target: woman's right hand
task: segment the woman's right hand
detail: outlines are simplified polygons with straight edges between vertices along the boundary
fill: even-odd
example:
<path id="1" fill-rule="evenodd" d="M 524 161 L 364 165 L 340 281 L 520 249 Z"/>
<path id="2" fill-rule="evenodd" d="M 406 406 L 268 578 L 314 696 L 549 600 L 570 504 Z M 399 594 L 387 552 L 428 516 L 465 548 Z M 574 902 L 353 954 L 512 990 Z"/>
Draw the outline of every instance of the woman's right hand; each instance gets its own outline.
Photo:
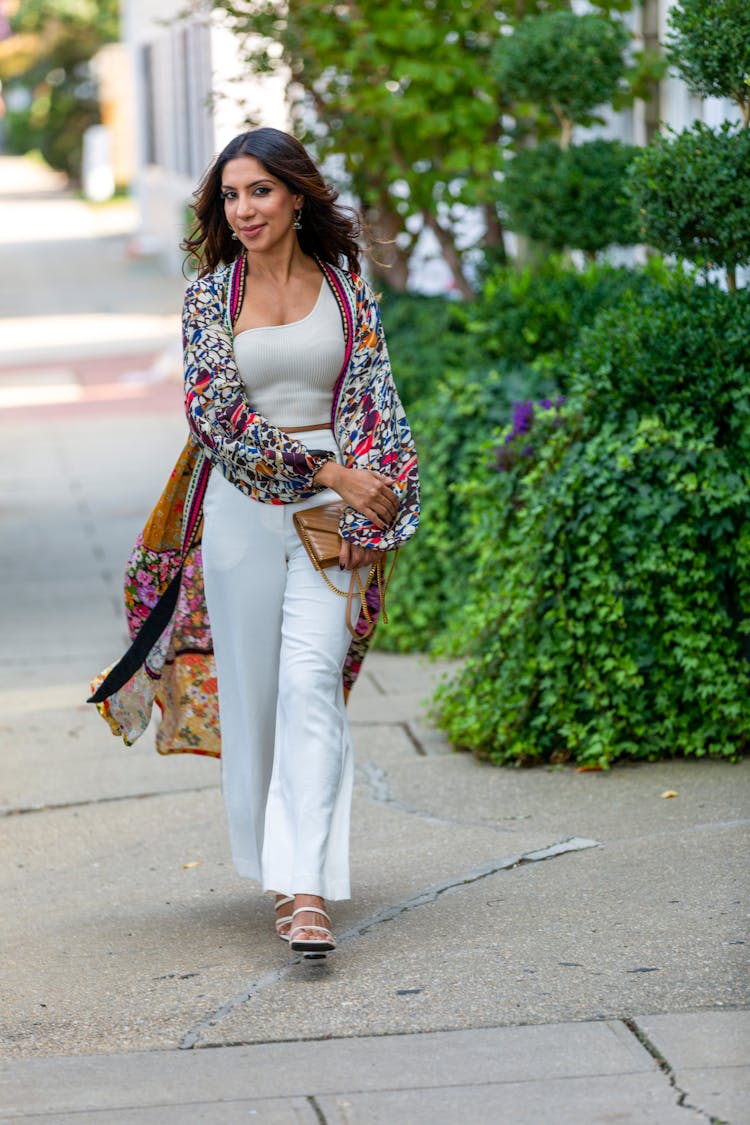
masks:
<path id="1" fill-rule="evenodd" d="M 392 525 L 398 514 L 399 502 L 391 487 L 396 481 L 392 478 L 375 470 L 351 468 L 339 465 L 335 462 L 329 461 L 320 468 L 315 477 L 315 483 L 334 489 L 348 505 L 367 518 L 381 531 Z"/>

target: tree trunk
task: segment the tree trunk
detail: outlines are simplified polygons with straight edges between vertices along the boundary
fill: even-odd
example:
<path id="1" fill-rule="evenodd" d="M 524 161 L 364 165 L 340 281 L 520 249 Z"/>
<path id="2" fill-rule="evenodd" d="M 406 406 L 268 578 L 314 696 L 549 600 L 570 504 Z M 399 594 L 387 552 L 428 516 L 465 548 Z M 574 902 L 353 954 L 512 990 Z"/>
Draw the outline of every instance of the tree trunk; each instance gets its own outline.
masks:
<path id="1" fill-rule="evenodd" d="M 726 273 L 727 277 L 727 284 L 729 292 L 736 295 L 737 289 L 736 267 L 727 267 Z"/>
<path id="2" fill-rule="evenodd" d="M 364 219 L 366 226 L 365 237 L 371 236 L 368 258 L 374 274 L 390 288 L 397 292 L 405 292 L 408 286 L 409 266 L 410 258 L 416 241 L 411 235 L 408 246 L 404 247 L 396 242 L 397 235 L 405 233 L 402 217 L 382 197 L 377 206 L 367 208 L 364 212 Z"/>
<path id="3" fill-rule="evenodd" d="M 441 227 L 436 218 L 429 210 L 423 208 L 422 213 L 425 224 L 436 236 L 444 259 L 452 272 L 456 288 L 466 300 L 474 297 L 474 292 L 463 272 L 463 266 L 452 236 L 448 231 Z"/>
<path id="4" fill-rule="evenodd" d="M 507 263 L 507 253 L 504 241 L 504 229 L 497 213 L 497 209 L 495 203 L 486 203 L 483 209 L 485 224 L 485 231 L 484 244 L 486 248 L 490 248 L 495 251 L 494 258 L 504 264 Z"/>

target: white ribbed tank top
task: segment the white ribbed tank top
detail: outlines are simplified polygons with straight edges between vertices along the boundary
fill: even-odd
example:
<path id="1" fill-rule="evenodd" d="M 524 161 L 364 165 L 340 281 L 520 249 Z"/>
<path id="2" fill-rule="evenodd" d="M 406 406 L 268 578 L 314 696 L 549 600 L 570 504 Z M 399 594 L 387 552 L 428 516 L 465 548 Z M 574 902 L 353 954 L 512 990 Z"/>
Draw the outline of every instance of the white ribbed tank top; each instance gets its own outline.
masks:
<path id="1" fill-rule="evenodd" d="M 330 422 L 333 391 L 344 359 L 344 339 L 341 315 L 335 298 L 324 278 L 315 307 L 307 316 L 290 324 L 245 330 L 234 337 L 234 350 L 239 372 L 246 388 L 250 405 L 273 425 L 284 427 L 312 427 Z"/>

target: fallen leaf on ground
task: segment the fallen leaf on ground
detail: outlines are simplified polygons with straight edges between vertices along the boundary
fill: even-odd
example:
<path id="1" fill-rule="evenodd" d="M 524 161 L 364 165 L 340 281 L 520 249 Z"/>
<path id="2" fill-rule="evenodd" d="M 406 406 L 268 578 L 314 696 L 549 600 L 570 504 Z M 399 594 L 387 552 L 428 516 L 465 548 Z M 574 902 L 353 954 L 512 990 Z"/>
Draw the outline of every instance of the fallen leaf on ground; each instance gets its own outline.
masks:
<path id="1" fill-rule="evenodd" d="M 203 861 L 191 861 L 182 865 L 185 870 L 189 869 L 194 868 L 201 865 Z"/>
<path id="2" fill-rule="evenodd" d="M 675 798 L 679 795 L 677 791 L 671 790 L 667 790 L 661 793 L 661 799 Z"/>

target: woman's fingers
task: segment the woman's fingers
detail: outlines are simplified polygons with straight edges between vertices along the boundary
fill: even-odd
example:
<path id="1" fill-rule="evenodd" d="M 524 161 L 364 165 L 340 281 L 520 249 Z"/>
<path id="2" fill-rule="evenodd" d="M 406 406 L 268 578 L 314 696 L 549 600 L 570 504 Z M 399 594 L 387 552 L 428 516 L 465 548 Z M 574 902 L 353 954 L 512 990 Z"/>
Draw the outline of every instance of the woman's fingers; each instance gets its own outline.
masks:
<path id="1" fill-rule="evenodd" d="M 391 488 L 392 478 L 373 470 L 353 469 L 346 470 L 346 475 L 335 487 L 343 499 L 357 511 L 364 515 L 381 530 L 392 524 L 398 515 L 399 503 Z"/>
<path id="2" fill-rule="evenodd" d="M 340 569 L 345 570 L 350 569 L 351 550 L 352 546 L 348 540 L 342 538 L 339 559 Z"/>
<path id="3" fill-rule="evenodd" d="M 376 549 L 363 547 L 343 539 L 339 559 L 341 569 L 352 570 L 371 566 L 378 561 L 382 553 Z"/>

